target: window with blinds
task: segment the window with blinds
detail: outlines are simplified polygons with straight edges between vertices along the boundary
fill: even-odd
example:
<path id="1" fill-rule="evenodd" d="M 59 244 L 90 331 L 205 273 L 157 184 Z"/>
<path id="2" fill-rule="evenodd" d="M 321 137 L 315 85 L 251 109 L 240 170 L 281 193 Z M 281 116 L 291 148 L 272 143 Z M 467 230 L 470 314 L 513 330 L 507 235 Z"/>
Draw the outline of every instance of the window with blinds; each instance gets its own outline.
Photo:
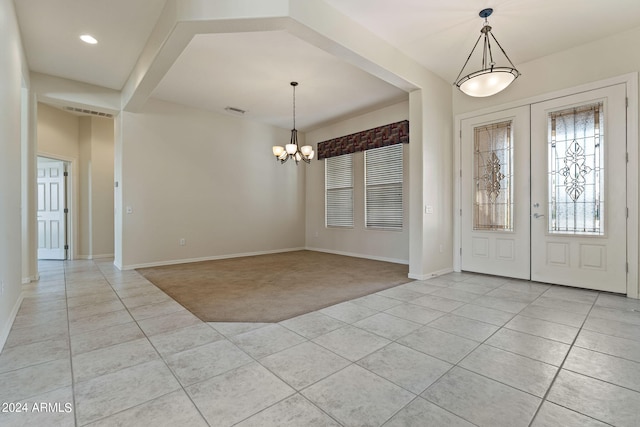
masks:
<path id="1" fill-rule="evenodd" d="M 347 154 L 325 159 L 325 187 L 326 199 L 325 203 L 326 209 L 326 226 L 331 227 L 353 227 L 353 163 L 352 154 Z"/>
<path id="2" fill-rule="evenodd" d="M 365 151 L 365 221 L 366 227 L 374 228 L 397 229 L 401 231 L 403 224 L 403 144 L 397 144 Z"/>

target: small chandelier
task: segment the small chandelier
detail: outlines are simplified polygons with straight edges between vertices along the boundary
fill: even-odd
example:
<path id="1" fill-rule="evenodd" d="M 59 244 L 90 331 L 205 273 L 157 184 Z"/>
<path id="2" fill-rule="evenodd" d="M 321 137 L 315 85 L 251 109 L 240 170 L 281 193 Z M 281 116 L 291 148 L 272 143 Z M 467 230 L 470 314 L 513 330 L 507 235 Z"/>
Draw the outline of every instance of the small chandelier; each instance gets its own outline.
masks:
<path id="1" fill-rule="evenodd" d="M 469 96 L 478 97 L 485 97 L 493 95 L 501 91 L 510 85 L 520 74 L 504 50 L 495 37 L 491 32 L 492 27 L 488 23 L 487 19 L 493 12 L 493 8 L 488 8 L 480 11 L 479 16 L 485 20 L 481 33 L 459 74 L 454 84 L 463 92 Z M 461 77 L 479 42 L 484 35 L 484 42 L 481 69 Z M 504 66 L 496 67 L 491 47 L 489 35 L 496 43 L 511 66 Z"/>
<path id="2" fill-rule="evenodd" d="M 274 155 L 281 163 L 285 163 L 290 158 L 295 158 L 296 166 L 300 160 L 304 161 L 306 163 L 310 163 L 311 159 L 313 159 L 315 153 L 311 145 L 307 145 L 299 147 L 295 122 L 295 89 L 298 84 L 297 82 L 292 82 L 290 83 L 293 88 L 293 128 L 291 131 L 291 136 L 290 143 L 285 145 L 285 147 L 279 146 L 273 146 L 272 150 Z"/>

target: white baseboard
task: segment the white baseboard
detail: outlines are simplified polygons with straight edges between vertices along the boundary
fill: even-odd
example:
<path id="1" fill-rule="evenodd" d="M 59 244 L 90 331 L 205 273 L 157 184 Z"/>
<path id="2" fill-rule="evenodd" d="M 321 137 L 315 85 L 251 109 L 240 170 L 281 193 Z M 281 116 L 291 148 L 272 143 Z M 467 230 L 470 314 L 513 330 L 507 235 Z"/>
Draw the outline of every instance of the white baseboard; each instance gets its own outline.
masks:
<path id="1" fill-rule="evenodd" d="M 114 258 L 114 254 L 100 254 L 96 255 L 77 255 L 76 259 L 88 260 L 105 259 L 110 258 Z"/>
<path id="2" fill-rule="evenodd" d="M 24 294 L 21 292 L 11 312 L 7 323 L 3 329 L 0 333 L 0 352 L 3 349 L 11 329 L 14 322 L 19 309 L 24 298 Z"/>
<path id="3" fill-rule="evenodd" d="M 112 253 L 110 254 L 102 254 L 94 255 L 93 254 L 92 259 L 105 259 L 114 258 L 114 254 Z"/>
<path id="4" fill-rule="evenodd" d="M 425 280 L 443 275 L 448 274 L 454 271 L 453 268 L 448 268 L 430 273 L 419 275 L 409 273 L 408 277 L 412 279 L 419 280 Z"/>
<path id="5" fill-rule="evenodd" d="M 321 248 L 307 247 L 306 246 L 306 250 L 328 253 L 339 255 L 368 259 L 393 263 L 400 264 L 408 265 L 409 264 L 408 260 L 397 259 L 395 258 L 382 257 L 370 255 L 354 253 L 342 251 L 329 250 Z"/>
<path id="6" fill-rule="evenodd" d="M 21 284 L 23 285 L 31 283 L 39 280 L 41 275 L 37 274 L 36 275 L 28 277 L 23 277 L 22 280 Z"/>
<path id="7" fill-rule="evenodd" d="M 303 247 L 291 248 L 274 250 L 243 253 L 230 254 L 207 257 L 163 261 L 138 264 L 125 265 L 121 266 L 115 265 L 121 270 L 131 270 L 141 268 L 155 267 L 159 266 L 179 264 L 198 262 L 216 260 L 244 257 L 289 252 L 297 251 L 307 249 Z"/>

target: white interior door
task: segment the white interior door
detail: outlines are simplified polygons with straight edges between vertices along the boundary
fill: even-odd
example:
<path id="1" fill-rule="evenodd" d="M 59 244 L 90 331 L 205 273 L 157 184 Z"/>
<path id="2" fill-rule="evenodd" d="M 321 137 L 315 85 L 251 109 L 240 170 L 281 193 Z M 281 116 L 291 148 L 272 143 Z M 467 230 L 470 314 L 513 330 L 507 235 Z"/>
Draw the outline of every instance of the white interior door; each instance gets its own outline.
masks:
<path id="1" fill-rule="evenodd" d="M 45 259 L 62 260 L 66 259 L 66 248 L 65 187 L 64 175 L 65 169 L 64 162 L 60 161 L 44 160 L 39 159 L 37 171 L 38 203 L 37 207 L 38 245 L 38 259 Z"/>
<path id="2" fill-rule="evenodd" d="M 531 108 L 531 219 L 531 280 L 622 293 L 626 293 L 626 93 L 624 84 L 534 104 Z"/>
<path id="3" fill-rule="evenodd" d="M 529 154 L 530 128 L 529 105 L 499 112 L 461 120 L 461 249 L 461 270 L 525 279 L 530 279 L 530 234 L 529 187 L 530 171 Z"/>

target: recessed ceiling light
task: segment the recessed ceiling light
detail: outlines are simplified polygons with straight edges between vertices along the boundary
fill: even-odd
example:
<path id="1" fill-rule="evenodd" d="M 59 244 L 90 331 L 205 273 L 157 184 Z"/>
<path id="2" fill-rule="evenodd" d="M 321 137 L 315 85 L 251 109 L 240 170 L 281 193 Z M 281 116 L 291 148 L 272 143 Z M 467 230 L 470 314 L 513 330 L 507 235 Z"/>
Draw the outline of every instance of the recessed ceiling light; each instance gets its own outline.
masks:
<path id="1" fill-rule="evenodd" d="M 88 34 L 84 34 L 80 36 L 80 39 L 86 43 L 91 44 L 97 44 L 98 42 L 94 37 Z"/>

